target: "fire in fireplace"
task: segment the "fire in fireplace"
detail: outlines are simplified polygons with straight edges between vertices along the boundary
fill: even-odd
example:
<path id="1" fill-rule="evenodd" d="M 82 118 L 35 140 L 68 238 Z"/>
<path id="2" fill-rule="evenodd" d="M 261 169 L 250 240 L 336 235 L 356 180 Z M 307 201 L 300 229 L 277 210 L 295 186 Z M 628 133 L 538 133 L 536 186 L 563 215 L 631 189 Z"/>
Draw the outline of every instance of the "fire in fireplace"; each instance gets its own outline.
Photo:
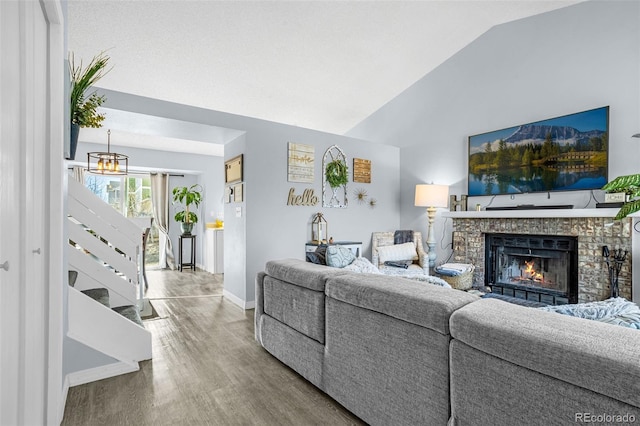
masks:
<path id="1" fill-rule="evenodd" d="M 485 281 L 492 288 L 492 292 L 510 296 L 554 305 L 570 303 L 577 303 L 577 238 L 568 236 L 528 235 L 500 234 L 485 234 L 486 263 L 485 268 L 486 274 Z"/>

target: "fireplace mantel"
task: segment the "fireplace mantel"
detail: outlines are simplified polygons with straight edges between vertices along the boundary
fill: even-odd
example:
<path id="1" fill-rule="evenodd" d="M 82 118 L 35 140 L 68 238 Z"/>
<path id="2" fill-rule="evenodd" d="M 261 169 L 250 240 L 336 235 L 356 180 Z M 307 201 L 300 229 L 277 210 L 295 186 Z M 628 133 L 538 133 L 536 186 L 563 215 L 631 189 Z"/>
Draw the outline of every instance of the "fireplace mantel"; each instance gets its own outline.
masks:
<path id="1" fill-rule="evenodd" d="M 619 210 L 618 208 L 595 208 L 593 209 L 542 209 L 520 210 L 461 211 L 450 212 L 446 211 L 442 213 L 443 217 L 464 219 L 499 218 L 555 218 L 578 217 L 589 217 L 587 218 L 598 217 L 611 218 L 615 217 Z"/>

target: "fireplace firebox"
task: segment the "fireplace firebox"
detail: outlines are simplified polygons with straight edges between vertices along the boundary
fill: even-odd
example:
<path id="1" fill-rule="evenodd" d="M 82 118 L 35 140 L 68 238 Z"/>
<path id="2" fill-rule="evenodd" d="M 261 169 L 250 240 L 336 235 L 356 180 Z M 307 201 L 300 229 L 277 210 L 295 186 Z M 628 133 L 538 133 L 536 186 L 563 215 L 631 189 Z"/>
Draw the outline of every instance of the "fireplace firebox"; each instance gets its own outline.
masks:
<path id="1" fill-rule="evenodd" d="M 493 293 L 554 305 L 577 303 L 578 297 L 577 256 L 577 237 L 567 236 L 501 234 L 485 234 L 485 283 L 492 288 Z"/>

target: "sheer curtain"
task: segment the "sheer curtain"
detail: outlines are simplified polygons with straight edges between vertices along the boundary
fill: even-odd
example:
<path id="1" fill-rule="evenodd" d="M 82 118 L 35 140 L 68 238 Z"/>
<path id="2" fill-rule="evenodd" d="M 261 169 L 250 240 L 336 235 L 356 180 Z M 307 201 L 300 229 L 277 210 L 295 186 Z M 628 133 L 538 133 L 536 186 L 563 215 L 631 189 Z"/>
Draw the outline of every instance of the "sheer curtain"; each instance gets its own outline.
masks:
<path id="1" fill-rule="evenodd" d="M 82 167 L 78 166 L 73 166 L 72 171 L 74 179 L 81 183 L 83 186 L 84 184 L 84 179 L 86 171 L 86 169 Z"/>
<path id="2" fill-rule="evenodd" d="M 153 211 L 153 216 L 155 223 L 159 230 L 159 264 L 161 268 L 168 268 L 175 270 L 175 261 L 172 249 L 171 241 L 168 233 L 169 219 L 169 175 L 165 173 L 150 173 L 151 189 L 151 195 Z"/>

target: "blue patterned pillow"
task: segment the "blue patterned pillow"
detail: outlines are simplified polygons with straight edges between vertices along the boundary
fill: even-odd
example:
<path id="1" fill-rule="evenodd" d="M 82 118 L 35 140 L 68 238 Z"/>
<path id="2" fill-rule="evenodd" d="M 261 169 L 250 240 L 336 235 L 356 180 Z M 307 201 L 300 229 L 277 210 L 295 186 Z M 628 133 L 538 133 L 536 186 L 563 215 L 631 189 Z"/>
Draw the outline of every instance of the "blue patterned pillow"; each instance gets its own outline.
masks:
<path id="1" fill-rule="evenodd" d="M 328 266 L 340 268 L 346 267 L 346 266 L 351 264 L 356 258 L 355 254 L 349 249 L 338 245 L 327 247 L 326 254 L 326 263 Z"/>

